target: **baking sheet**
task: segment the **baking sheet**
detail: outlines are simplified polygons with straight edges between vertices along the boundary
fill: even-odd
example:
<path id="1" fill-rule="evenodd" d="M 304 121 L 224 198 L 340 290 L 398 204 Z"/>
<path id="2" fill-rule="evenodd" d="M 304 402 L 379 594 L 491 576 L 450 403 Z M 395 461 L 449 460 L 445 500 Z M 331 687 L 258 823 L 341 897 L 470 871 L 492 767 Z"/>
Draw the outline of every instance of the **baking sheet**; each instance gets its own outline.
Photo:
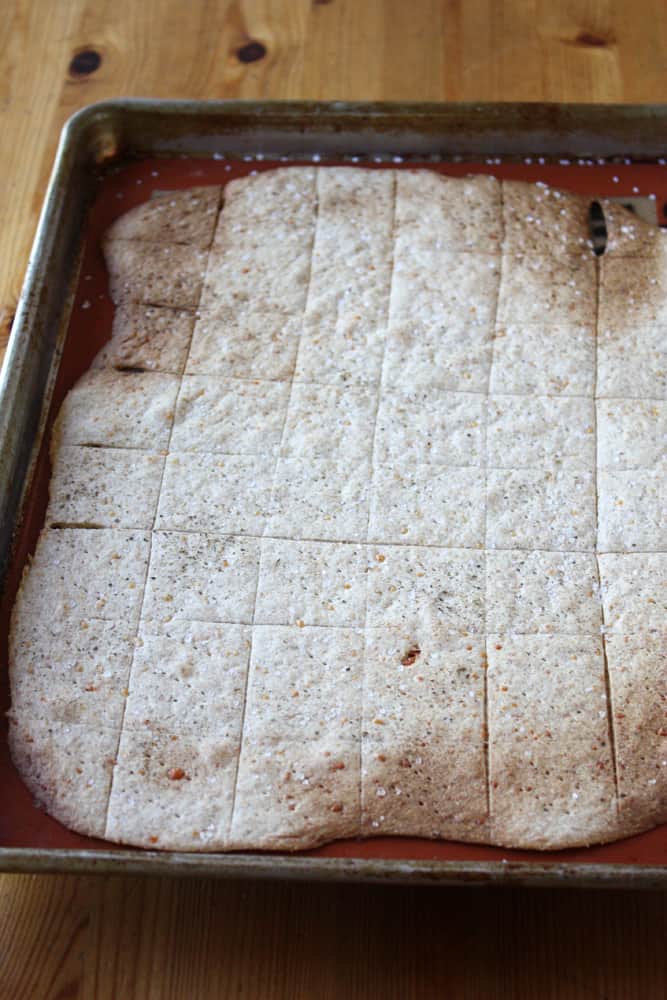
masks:
<path id="1" fill-rule="evenodd" d="M 115 218 L 151 197 L 152 193 L 178 188 L 229 182 L 232 178 L 278 166 L 281 161 L 245 154 L 243 158 L 187 159 L 149 158 L 111 170 L 99 183 L 98 194 L 90 214 L 79 279 L 54 392 L 47 430 L 66 392 L 90 364 L 97 351 L 109 337 L 113 313 L 100 246 L 100 236 Z M 419 165 L 451 175 L 481 172 L 507 178 L 545 182 L 551 185 L 595 197 L 617 197 L 625 203 L 635 201 L 637 210 L 656 221 L 667 222 L 667 168 L 664 164 L 600 163 L 587 159 L 556 163 L 539 162 L 540 156 L 505 164 L 496 157 L 470 162 L 416 162 L 396 154 L 387 158 L 355 156 L 346 162 L 364 162 L 370 169 L 403 168 Z M 619 842 L 583 849 L 545 853 L 398 837 L 340 841 L 300 854 L 304 858 L 396 860 L 420 862 L 524 862 L 538 866 L 560 862 L 594 865 L 667 865 L 667 830 L 663 827 Z M 10 762 L 4 721 L 0 735 L 0 786 L 4 805 L 0 814 L 0 848 L 94 850 L 116 851 L 120 857 L 129 850 L 69 832 L 35 805 Z M 1 616 L 2 664 L 0 668 L 0 708 L 8 708 L 7 659 L 8 614 L 24 561 L 33 549 L 45 514 L 49 474 L 48 449 L 43 447 L 37 464 L 24 521 L 6 587 Z M 315 163 L 341 163 L 340 158 L 329 161 L 314 153 Z"/>

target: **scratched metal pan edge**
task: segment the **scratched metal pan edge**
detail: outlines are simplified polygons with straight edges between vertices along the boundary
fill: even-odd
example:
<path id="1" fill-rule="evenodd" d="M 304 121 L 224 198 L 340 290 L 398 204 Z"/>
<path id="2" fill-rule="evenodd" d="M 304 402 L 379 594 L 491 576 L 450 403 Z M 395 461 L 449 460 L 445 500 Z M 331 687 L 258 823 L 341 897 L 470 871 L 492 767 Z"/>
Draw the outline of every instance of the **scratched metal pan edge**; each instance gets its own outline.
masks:
<path id="1" fill-rule="evenodd" d="M 351 858 L 316 858 L 287 855 L 234 854 L 228 855 L 169 852 L 62 849 L 13 849 L 0 849 L 0 872 L 49 874 L 160 875 L 179 877 L 245 878 L 307 882 L 347 882 L 384 884 L 496 886 L 531 887 L 665 889 L 665 869 L 660 866 L 594 865 L 578 863 L 557 863 L 359 859 Z"/>
<path id="2" fill-rule="evenodd" d="M 77 277 L 86 217 L 100 171 L 125 160 L 151 156 L 210 156 L 215 153 L 297 155 L 399 154 L 406 157 L 448 159 L 455 156 L 628 157 L 651 160 L 667 152 L 667 105 L 451 104 L 271 102 L 211 102 L 120 99 L 93 104 L 75 114 L 63 129 L 33 246 L 0 379 L 0 578 L 3 583 L 39 449 L 67 328 Z M 178 852 L 151 852 L 132 849 L 100 850 L 0 847 L 1 871 L 281 878 L 304 880 L 438 884 L 666 888 L 667 866 L 554 862 L 447 861 L 310 857 L 279 854 L 195 855 Z"/>

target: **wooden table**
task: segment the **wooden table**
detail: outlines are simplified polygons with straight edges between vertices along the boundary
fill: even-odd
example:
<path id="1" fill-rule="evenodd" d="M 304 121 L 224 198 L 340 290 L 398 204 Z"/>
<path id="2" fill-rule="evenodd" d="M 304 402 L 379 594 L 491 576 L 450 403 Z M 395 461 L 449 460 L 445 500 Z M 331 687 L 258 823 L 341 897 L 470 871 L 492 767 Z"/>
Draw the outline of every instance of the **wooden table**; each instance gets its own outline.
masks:
<path id="1" fill-rule="evenodd" d="M 43 876 L 0 876 L 0 998 L 35 1000 L 232 997 L 259 998 L 524 998 L 660 998 L 667 997 L 667 909 L 664 896 L 614 892 L 417 889 Z M 667 99 L 667 7 L 662 0 L 637 0 L 633 3 L 533 0 L 141 0 L 8 0 L 0 20 L 0 116 L 4 181 L 0 190 L 0 324 L 6 341 L 59 130 L 69 114 L 87 103 L 113 96 L 452 100 L 659 101 Z"/>

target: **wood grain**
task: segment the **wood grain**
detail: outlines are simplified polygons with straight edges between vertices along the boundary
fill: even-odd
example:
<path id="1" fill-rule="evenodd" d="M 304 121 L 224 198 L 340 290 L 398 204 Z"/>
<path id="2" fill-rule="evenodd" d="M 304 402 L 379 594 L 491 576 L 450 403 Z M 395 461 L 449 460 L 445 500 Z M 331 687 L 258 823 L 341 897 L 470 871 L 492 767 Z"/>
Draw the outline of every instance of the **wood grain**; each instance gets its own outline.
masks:
<path id="1" fill-rule="evenodd" d="M 667 906 L 664 896 L 607 893 L 379 888 L 135 879 L 0 876 L 0 996 L 9 1000 L 245 997 L 250 998 L 464 997 L 577 998 L 667 997 Z M 117 0 L 8 0 L 0 20 L 0 124 L 4 170 L 0 204 L 0 351 L 15 307 L 59 131 L 70 113 L 91 102 L 114 96 L 454 100 L 662 101 L 667 73 L 667 6 L 660 0 L 615 3 L 609 0 L 324 0 Z M 102 56 L 99 68 L 89 75 L 73 75 L 68 69 L 75 54 L 92 48 Z M 255 62 L 241 62 L 237 53 L 251 41 L 261 41 L 267 53 Z"/>
<path id="2" fill-rule="evenodd" d="M 98 998 L 102 1000 L 142 1000 L 240 997 L 297 1000 L 345 998 L 480 998 L 511 997 L 546 1000 L 569 998 L 659 998 L 667 976 L 665 948 L 647 948 L 646 942 L 664 942 L 667 931 L 665 897 L 630 893 L 514 892 L 503 890 L 321 886 L 214 881 L 5 876 L 0 901 L 0 936 L 5 954 L 0 967 L 0 991 L 13 1000 Z"/>

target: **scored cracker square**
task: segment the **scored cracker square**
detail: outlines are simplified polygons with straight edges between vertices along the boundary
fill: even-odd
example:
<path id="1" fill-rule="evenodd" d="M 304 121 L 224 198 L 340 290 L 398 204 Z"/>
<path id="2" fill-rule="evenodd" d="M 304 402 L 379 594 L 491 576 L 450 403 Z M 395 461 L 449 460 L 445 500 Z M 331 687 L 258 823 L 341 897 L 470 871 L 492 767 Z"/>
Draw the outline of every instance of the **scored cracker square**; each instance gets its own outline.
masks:
<path id="1" fill-rule="evenodd" d="M 366 461 L 346 463 L 329 459 L 279 458 L 276 468 L 268 518 L 264 534 L 272 536 L 341 541 L 365 541 L 368 521 L 370 464 Z"/>
<path id="2" fill-rule="evenodd" d="M 183 530 L 230 534 L 261 535 L 269 506 L 275 459 L 266 455 L 230 455 L 181 452 L 169 452 L 166 463 L 155 527 L 166 530 Z"/>
<path id="3" fill-rule="evenodd" d="M 453 323 L 440 326 L 436 324 L 422 324 L 416 321 L 403 320 L 390 323 L 387 334 L 383 372 L 384 392 L 405 389 L 409 386 L 414 389 L 431 387 L 454 391 L 486 393 L 492 354 L 492 329 L 490 324 L 467 323 Z"/>
<path id="4" fill-rule="evenodd" d="M 500 257 L 453 252 L 445 250 L 421 250 L 410 245 L 402 250 L 399 240 L 394 270 L 390 307 L 390 322 L 408 321 L 422 325 L 476 323 L 486 327 L 492 325 L 495 314 L 500 276 Z"/>
<path id="5" fill-rule="evenodd" d="M 395 461 L 421 463 L 431 463 L 449 466 L 484 466 L 486 400 L 482 395 L 446 391 L 439 388 L 431 387 L 414 390 L 384 390 L 380 400 L 375 433 L 374 459 L 379 463 Z"/>
<path id="6" fill-rule="evenodd" d="M 186 244 L 207 248 L 212 241 L 222 194 L 220 185 L 165 192 L 125 213 L 114 222 L 107 232 L 107 238 Z"/>
<path id="7" fill-rule="evenodd" d="M 489 391 L 494 394 L 513 393 L 542 396 L 594 396 L 596 361 L 595 327 L 587 325 L 579 327 L 568 325 L 555 326 L 514 324 L 496 328 L 493 343 L 493 361 L 490 374 Z M 550 358 L 547 365 L 544 360 L 545 350 Z"/>
<path id="8" fill-rule="evenodd" d="M 358 742 L 348 740 L 340 741 L 331 733 L 319 739 L 312 737 L 306 741 L 278 740 L 259 743 L 244 741 L 240 757 L 233 818 L 228 847 L 238 849 L 250 847 L 295 850 L 301 843 L 318 844 L 337 838 L 358 836 L 360 832 L 360 750 Z"/>
<path id="9" fill-rule="evenodd" d="M 340 742 L 358 742 L 361 722 L 361 679 L 363 668 L 364 638 L 361 629 L 255 625 L 252 631 L 252 648 L 249 672 L 243 739 L 252 745 L 274 740 L 290 740 L 307 743 L 329 736 Z"/>
<path id="10" fill-rule="evenodd" d="M 597 402 L 598 440 L 598 467 L 618 471 L 636 469 L 654 469 L 660 467 L 664 470 L 667 465 L 667 400 L 604 399 Z"/>
<path id="11" fill-rule="evenodd" d="M 647 257 L 662 256 L 664 261 L 664 248 L 660 230 L 657 226 L 646 221 L 617 201 L 609 199 L 601 199 L 600 204 L 604 213 L 607 235 L 604 257 L 608 259 L 615 257 Z"/>
<path id="12" fill-rule="evenodd" d="M 164 622 L 175 620 L 238 623 L 250 623 L 252 619 L 259 563 L 259 539 L 229 536 L 217 537 L 201 533 L 190 532 L 186 533 L 155 531 L 152 540 L 151 559 L 141 620 Z"/>
<path id="13" fill-rule="evenodd" d="M 614 830 L 616 826 L 614 764 L 608 729 L 603 651 L 600 636 L 523 636 L 499 634 L 488 636 L 488 668 L 489 771 L 492 827 L 498 842 L 519 845 L 550 844 L 557 824 L 559 839 L 576 843 Z"/>
<path id="14" fill-rule="evenodd" d="M 138 633 L 124 723 L 125 729 L 174 733 L 212 734 L 234 745 L 240 745 L 242 717 L 252 633 L 248 626 L 207 622 L 172 621 L 167 624 L 142 623 Z"/>
<path id="15" fill-rule="evenodd" d="M 144 451 L 114 448 L 90 448 L 74 445 L 64 445 L 59 448 L 52 464 L 52 475 L 49 486 L 49 504 L 46 517 L 47 525 L 60 524 L 73 526 L 152 529 L 154 520 L 165 460 L 163 456 Z"/>
<path id="16" fill-rule="evenodd" d="M 631 634 L 657 631 L 664 628 L 665 612 L 667 608 L 667 554 L 663 552 L 633 553 L 603 553 L 599 557 L 601 592 L 606 630 Z"/>
<path id="17" fill-rule="evenodd" d="M 141 449 L 156 451 L 167 447 L 170 434 L 179 382 L 179 378 L 171 374 L 118 372 L 113 370 L 94 370 L 85 374 L 68 394 L 63 402 L 54 426 L 51 449 L 52 455 L 60 445 L 72 444 Z"/>
<path id="18" fill-rule="evenodd" d="M 611 397 L 623 397 L 643 399 L 649 398 L 667 401 L 667 330 L 662 329 L 656 333 L 661 339 L 660 347 L 654 352 L 639 351 L 635 352 L 628 352 L 627 356 L 616 355 L 604 349 L 600 350 L 598 364 L 598 398 Z"/>
<path id="19" fill-rule="evenodd" d="M 487 666 L 484 637 L 453 637 L 436 629 L 416 641 L 413 632 L 400 629 L 369 629 L 367 633 L 364 666 L 364 703 L 362 780 L 362 830 L 367 835 L 400 833 L 414 836 L 483 839 L 487 817 L 485 750 L 484 674 Z"/>
<path id="20" fill-rule="evenodd" d="M 142 369 L 180 374 L 184 368 L 194 325 L 194 317 L 191 312 L 164 307 L 150 306 L 140 303 L 122 303 L 115 310 L 110 339 L 94 358 L 92 368 Z"/>
<path id="21" fill-rule="evenodd" d="M 601 329 L 624 332 L 664 325 L 664 305 L 667 282 L 664 271 L 664 261 L 657 256 L 643 259 L 609 258 L 605 255 L 600 263 L 600 282 L 599 325 Z"/>
<path id="22" fill-rule="evenodd" d="M 313 215 L 315 188 L 317 171 L 312 165 L 274 169 L 260 173 L 252 173 L 245 177 L 233 180 L 225 185 L 223 193 L 223 211 L 220 216 L 214 240 L 214 247 L 228 244 L 228 233 L 225 227 L 228 222 L 235 227 L 235 233 L 252 234 L 261 226 L 283 236 L 297 228 L 302 220 Z"/>
<path id="23" fill-rule="evenodd" d="M 116 728 L 120 727 L 134 649 L 136 626 L 120 621 L 65 619 L 44 624 L 36 618 L 17 623 L 10 638 L 9 665 L 13 692 L 12 715 L 18 717 L 29 714 L 46 722 Z"/>
<path id="24" fill-rule="evenodd" d="M 449 179 L 429 170 L 404 170 L 396 173 L 396 224 L 399 235 L 404 232 L 415 246 L 437 249 L 441 247 L 460 252 L 499 253 L 502 235 L 500 182 L 493 177 L 480 175 L 463 177 L 453 185 Z"/>
<path id="25" fill-rule="evenodd" d="M 328 458 L 354 462 L 371 458 L 374 426 L 377 408 L 377 389 L 353 386 L 342 388 L 331 386 L 305 385 L 294 382 L 292 387 L 283 434 L 281 452 L 285 457 L 304 458 Z"/>
<path id="26" fill-rule="evenodd" d="M 639 551 L 667 551 L 667 490 L 665 470 L 636 470 L 611 471 L 599 470 L 597 475 L 598 491 L 598 550 L 602 552 Z"/>
<path id="27" fill-rule="evenodd" d="M 486 546 L 490 548 L 513 549 L 532 549 L 536 548 L 569 551 L 594 551 L 596 544 L 596 480 L 594 470 L 572 471 L 567 467 L 552 469 L 487 469 L 486 516 Z"/>
<path id="28" fill-rule="evenodd" d="M 150 848 L 160 847 L 164 832 L 168 830 L 169 843 L 186 850 L 222 847 L 231 815 L 239 748 L 212 734 L 190 734 L 148 730 L 140 732 L 125 729 L 121 736 L 109 801 L 105 836 L 110 840 L 131 841 Z"/>
<path id="29" fill-rule="evenodd" d="M 199 452 L 266 455 L 277 453 L 286 413 L 290 387 L 288 382 L 224 380 L 218 377 L 188 375 L 183 378 L 178 398 L 170 446 L 174 450 Z"/>
<path id="30" fill-rule="evenodd" d="M 177 309 L 195 309 L 198 303 L 206 269 L 208 252 L 191 245 L 114 239 L 105 243 L 104 249 L 109 278 L 110 293 L 114 302 L 126 301 L 143 303 L 153 306 L 165 306 Z"/>
<path id="31" fill-rule="evenodd" d="M 592 469 L 595 464 L 595 412 L 593 400 L 567 397 L 494 395 L 488 400 L 487 453 L 489 467 L 514 469 L 540 467 L 562 463 L 570 468 Z"/>
<path id="32" fill-rule="evenodd" d="M 13 761 L 35 801 L 48 807 L 49 814 L 67 827 L 74 827 L 84 835 L 105 837 L 106 813 L 110 787 L 118 743 L 117 729 L 74 725 L 37 718 L 32 718 L 28 715 L 10 723 L 9 742 Z"/>
<path id="33" fill-rule="evenodd" d="M 284 625 L 299 624 L 326 626 L 363 626 L 365 618 L 367 562 L 365 548 L 359 545 L 325 542 L 264 538 L 262 542 L 260 570 L 256 601 L 255 618 L 256 623 Z"/>
<path id="34" fill-rule="evenodd" d="M 463 549 L 456 550 L 402 545 L 369 546 L 369 560 L 367 610 L 367 626 L 372 627 L 389 626 L 428 630 L 439 627 L 453 634 L 484 633 L 484 595 L 485 557 L 483 552 Z"/>
<path id="35" fill-rule="evenodd" d="M 387 306 L 386 294 L 384 290 L 376 292 L 365 292 L 362 303 L 355 307 L 341 305 L 339 313 L 332 290 L 328 298 L 323 296 L 320 301 L 311 304 L 303 323 L 295 366 L 295 380 L 335 385 L 362 384 L 377 385 L 380 381 L 385 347 Z M 333 309 L 336 322 L 326 319 Z"/>
<path id="36" fill-rule="evenodd" d="M 488 551 L 486 555 L 487 580 L 486 591 L 486 622 L 488 632 L 587 634 L 599 635 L 602 622 L 601 617 L 596 560 L 594 554 L 539 551 Z"/>
<path id="37" fill-rule="evenodd" d="M 24 573 L 14 612 L 16 622 L 26 613 L 47 619 L 74 618 L 78 620 L 90 618 L 128 622 L 138 622 L 151 544 L 151 534 L 140 531 L 113 529 L 42 529 L 28 573 Z"/>
<path id="38" fill-rule="evenodd" d="M 518 324 L 567 325 L 581 325 L 595 322 L 596 310 L 596 276 L 594 260 L 587 256 L 571 256 L 537 257 L 509 254 L 503 257 L 501 282 L 498 303 L 497 321 L 500 326 Z"/>
<path id="39" fill-rule="evenodd" d="M 549 257 L 562 255 L 580 255 L 590 250 L 589 211 L 586 200 L 572 194 L 551 188 L 544 183 L 530 184 L 519 181 L 503 180 L 502 185 L 504 248 L 506 254 Z"/>
<path id="40" fill-rule="evenodd" d="M 371 503 L 368 535 L 369 541 L 474 548 L 484 547 L 485 515 L 484 476 L 481 470 L 470 468 L 450 468 L 433 464 L 417 464 L 397 462 L 374 468 L 371 490 Z"/>
<path id="41" fill-rule="evenodd" d="M 636 826 L 636 815 L 651 815 L 659 824 L 667 801 L 667 754 L 665 750 L 667 723 L 665 712 L 665 658 L 667 654 L 667 640 L 664 633 L 631 635 L 608 634 L 605 640 L 609 675 L 613 725 L 616 749 L 620 816 Z"/>
<path id="42" fill-rule="evenodd" d="M 216 375 L 245 379 L 266 379 L 281 380 L 290 379 L 293 374 L 302 320 L 290 314 L 288 310 L 280 311 L 272 305 L 266 306 L 250 298 L 239 299 L 238 303 L 227 306 L 216 306 L 215 314 L 211 313 L 212 306 L 202 303 L 202 318 L 196 322 L 185 373 L 195 375 Z"/>

